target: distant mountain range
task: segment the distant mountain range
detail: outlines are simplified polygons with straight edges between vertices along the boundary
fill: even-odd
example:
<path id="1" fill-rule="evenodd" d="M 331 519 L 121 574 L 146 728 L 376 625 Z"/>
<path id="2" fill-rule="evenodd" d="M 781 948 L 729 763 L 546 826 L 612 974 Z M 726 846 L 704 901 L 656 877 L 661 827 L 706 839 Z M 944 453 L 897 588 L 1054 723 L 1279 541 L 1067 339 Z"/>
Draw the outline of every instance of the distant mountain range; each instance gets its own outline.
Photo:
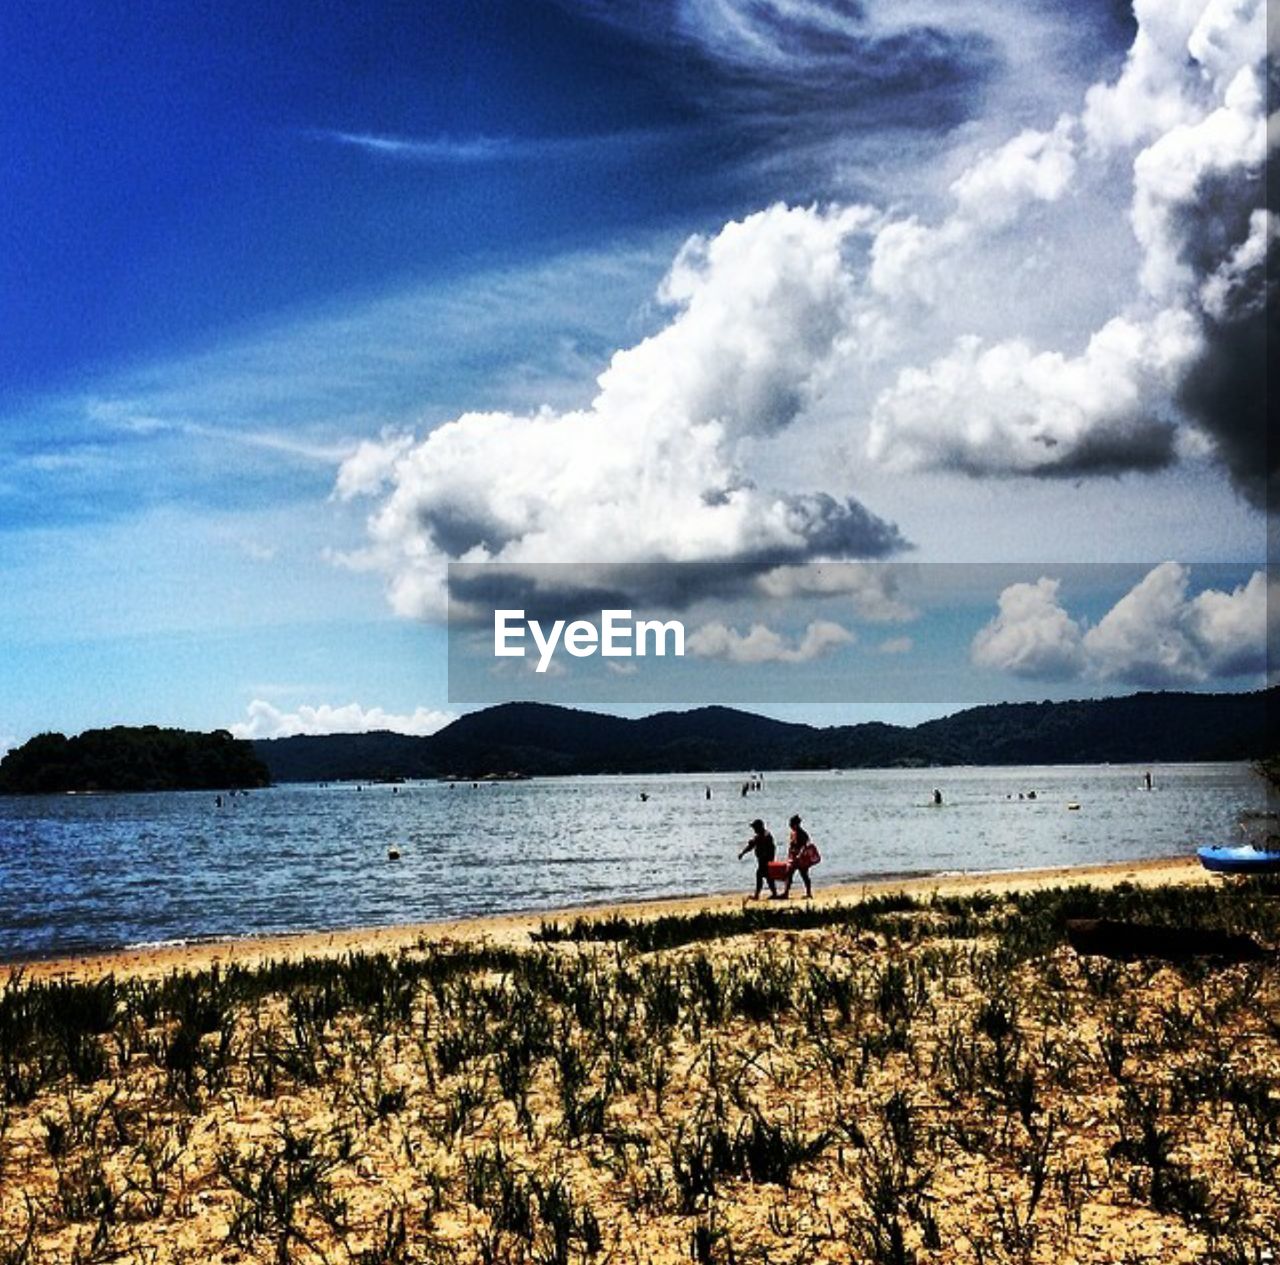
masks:
<path id="1" fill-rule="evenodd" d="M 275 781 L 455 777 L 471 780 L 486 776 L 739 771 L 753 769 L 871 768 L 971 764 L 1139 763 L 1258 759 L 1278 749 L 1273 718 L 1280 688 L 1246 694 L 1147 693 L 1112 699 L 985 705 L 910 727 L 876 723 L 823 727 L 780 721 L 725 707 L 708 707 L 631 719 L 537 703 L 507 703 L 463 716 L 432 737 L 413 737 L 385 732 L 256 740 L 253 745 Z"/>

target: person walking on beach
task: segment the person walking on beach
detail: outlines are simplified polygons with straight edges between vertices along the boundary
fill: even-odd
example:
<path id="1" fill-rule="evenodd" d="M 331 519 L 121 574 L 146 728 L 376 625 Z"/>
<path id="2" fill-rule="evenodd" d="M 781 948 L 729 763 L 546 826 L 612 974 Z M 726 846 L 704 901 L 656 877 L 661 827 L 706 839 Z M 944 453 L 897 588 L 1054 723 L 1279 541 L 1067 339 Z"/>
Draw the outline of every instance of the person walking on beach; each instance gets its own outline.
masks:
<path id="1" fill-rule="evenodd" d="M 790 832 L 788 855 L 789 866 L 784 896 L 788 898 L 795 875 L 799 873 L 805 888 L 806 899 L 812 899 L 812 889 L 809 873 L 810 867 L 818 861 L 817 848 L 813 845 L 809 835 L 802 825 L 802 818 L 797 814 L 791 817 L 789 822 Z"/>
<path id="2" fill-rule="evenodd" d="M 756 818 L 751 824 L 753 834 L 739 853 L 739 861 L 749 852 L 754 851 L 757 863 L 755 889 L 753 899 L 759 900 L 763 883 L 767 883 L 773 899 L 780 899 L 780 894 L 776 887 L 774 878 L 769 874 L 769 865 L 776 857 L 776 848 L 773 836 L 766 830 L 764 821 Z"/>

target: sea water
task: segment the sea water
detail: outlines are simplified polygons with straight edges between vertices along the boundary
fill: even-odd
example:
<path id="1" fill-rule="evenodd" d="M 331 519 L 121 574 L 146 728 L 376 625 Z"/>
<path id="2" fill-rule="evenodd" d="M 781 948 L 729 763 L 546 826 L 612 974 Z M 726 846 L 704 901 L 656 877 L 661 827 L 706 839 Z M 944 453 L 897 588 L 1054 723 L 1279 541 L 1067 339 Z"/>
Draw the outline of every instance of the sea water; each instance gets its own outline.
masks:
<path id="1" fill-rule="evenodd" d="M 218 799 L 208 792 L 0 797 L 0 960 L 140 944 L 412 922 L 665 896 L 751 889 L 754 862 L 736 859 L 754 817 L 764 818 L 785 854 L 788 817 L 799 812 L 824 858 L 812 875 L 816 885 L 894 875 L 1079 865 L 1191 854 L 1199 843 L 1239 843 L 1238 816 L 1269 807 L 1265 784 L 1243 763 L 1150 767 L 1155 789 L 1145 790 L 1146 766 L 1079 766 L 763 773 L 763 789 L 741 793 L 749 774 L 550 778 L 522 782 L 288 785 Z M 942 806 L 930 806 L 934 787 L 942 791 Z"/>

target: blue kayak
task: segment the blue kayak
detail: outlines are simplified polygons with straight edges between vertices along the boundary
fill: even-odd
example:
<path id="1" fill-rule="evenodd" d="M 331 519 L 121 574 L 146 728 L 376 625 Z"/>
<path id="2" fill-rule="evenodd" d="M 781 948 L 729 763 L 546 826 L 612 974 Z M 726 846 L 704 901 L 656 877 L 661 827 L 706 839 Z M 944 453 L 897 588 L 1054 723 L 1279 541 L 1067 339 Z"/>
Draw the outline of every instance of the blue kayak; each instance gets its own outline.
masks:
<path id="1" fill-rule="evenodd" d="M 1196 850 L 1201 863 L 1207 870 L 1218 873 L 1249 874 L 1280 873 L 1280 851 L 1260 850 L 1248 845 L 1230 847 L 1216 846 L 1202 846 Z"/>

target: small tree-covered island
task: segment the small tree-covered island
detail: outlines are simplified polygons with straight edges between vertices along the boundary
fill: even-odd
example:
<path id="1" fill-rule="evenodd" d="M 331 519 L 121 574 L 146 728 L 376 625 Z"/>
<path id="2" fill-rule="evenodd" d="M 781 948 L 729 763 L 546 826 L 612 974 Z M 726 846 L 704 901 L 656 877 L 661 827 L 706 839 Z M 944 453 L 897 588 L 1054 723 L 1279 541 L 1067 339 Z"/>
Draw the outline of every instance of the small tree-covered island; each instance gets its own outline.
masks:
<path id="1" fill-rule="evenodd" d="M 145 791 L 245 789 L 266 786 L 270 781 L 268 770 L 248 742 L 235 738 L 225 730 L 204 733 L 153 726 L 92 729 L 74 737 L 52 732 L 38 735 L 0 759 L 0 794 L 41 794 L 102 791 Z"/>

